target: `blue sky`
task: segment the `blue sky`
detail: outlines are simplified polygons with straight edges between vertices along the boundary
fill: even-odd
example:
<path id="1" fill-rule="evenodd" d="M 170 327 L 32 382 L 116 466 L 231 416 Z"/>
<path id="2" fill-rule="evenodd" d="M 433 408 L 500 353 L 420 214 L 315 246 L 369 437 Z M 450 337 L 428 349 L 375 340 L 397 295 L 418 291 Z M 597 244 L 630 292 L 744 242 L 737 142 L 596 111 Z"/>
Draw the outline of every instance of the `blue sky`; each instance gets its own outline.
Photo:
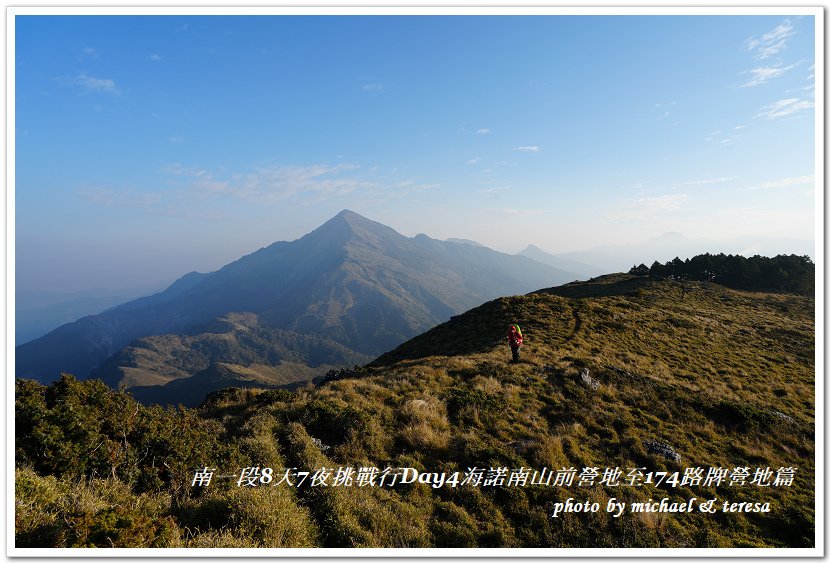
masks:
<path id="1" fill-rule="evenodd" d="M 669 231 L 714 241 L 746 236 L 813 240 L 815 228 L 814 18 L 812 16 L 375 16 L 17 16 L 15 29 L 16 267 L 17 290 L 159 287 L 191 270 L 208 271 L 277 240 L 295 240 L 346 207 L 406 234 L 470 238 L 502 251 L 517 252 L 531 242 L 552 253 L 579 250 L 603 244 L 639 242 Z"/>

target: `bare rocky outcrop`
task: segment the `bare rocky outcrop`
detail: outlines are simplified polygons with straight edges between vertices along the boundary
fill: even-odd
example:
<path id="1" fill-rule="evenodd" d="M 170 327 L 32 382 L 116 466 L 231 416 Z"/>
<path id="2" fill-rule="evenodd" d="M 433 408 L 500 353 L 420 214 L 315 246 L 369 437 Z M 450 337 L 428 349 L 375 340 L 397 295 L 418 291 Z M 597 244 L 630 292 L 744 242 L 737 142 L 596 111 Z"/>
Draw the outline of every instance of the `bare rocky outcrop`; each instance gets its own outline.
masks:
<path id="1" fill-rule="evenodd" d="M 580 372 L 580 380 L 582 384 L 589 388 L 593 390 L 597 390 L 601 385 L 599 381 L 594 378 L 590 377 L 590 370 L 587 368 L 583 368 Z"/>
<path id="2" fill-rule="evenodd" d="M 671 446 L 663 442 L 652 440 L 645 440 L 643 443 L 649 453 L 663 456 L 674 461 L 679 463 L 681 460 L 681 455 Z"/>

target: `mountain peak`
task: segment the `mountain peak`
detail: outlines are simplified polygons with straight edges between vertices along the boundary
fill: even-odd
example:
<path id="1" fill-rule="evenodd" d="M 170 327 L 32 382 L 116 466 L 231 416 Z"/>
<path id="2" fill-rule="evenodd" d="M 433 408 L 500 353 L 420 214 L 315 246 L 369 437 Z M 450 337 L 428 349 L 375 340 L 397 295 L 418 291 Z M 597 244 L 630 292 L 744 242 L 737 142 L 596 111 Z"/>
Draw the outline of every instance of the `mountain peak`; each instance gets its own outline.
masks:
<path id="1" fill-rule="evenodd" d="M 344 209 L 337 214 L 336 214 L 334 218 L 342 218 L 348 220 L 361 220 L 368 221 L 368 219 L 361 215 L 355 212 L 348 209 Z"/>
<path id="2" fill-rule="evenodd" d="M 337 214 L 324 224 L 322 227 L 329 224 L 345 224 L 354 227 L 374 229 L 380 228 L 389 229 L 389 228 L 382 224 L 371 220 L 353 211 L 346 209 L 344 209 Z"/>
<path id="3" fill-rule="evenodd" d="M 344 209 L 335 215 L 309 234 L 321 232 L 344 231 L 352 231 L 356 227 L 364 227 L 372 225 L 380 225 L 365 217 L 348 209 Z"/>
<path id="4" fill-rule="evenodd" d="M 373 246 L 382 245 L 379 241 L 386 241 L 386 245 L 393 241 L 398 242 L 405 238 L 390 227 L 369 219 L 348 209 L 344 209 L 315 230 L 302 238 L 308 241 L 314 241 L 327 246 L 332 244 L 339 245 L 357 241 Z"/>

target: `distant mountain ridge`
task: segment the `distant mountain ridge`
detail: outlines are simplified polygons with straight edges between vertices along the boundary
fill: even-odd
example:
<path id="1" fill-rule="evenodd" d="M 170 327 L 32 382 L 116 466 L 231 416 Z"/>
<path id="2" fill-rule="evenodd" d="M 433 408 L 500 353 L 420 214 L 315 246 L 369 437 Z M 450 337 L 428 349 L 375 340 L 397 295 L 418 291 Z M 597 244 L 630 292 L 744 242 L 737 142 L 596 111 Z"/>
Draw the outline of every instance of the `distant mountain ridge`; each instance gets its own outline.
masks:
<path id="1" fill-rule="evenodd" d="M 264 325 L 260 317 L 252 313 L 230 313 L 206 324 L 195 327 L 187 334 L 170 334 L 149 336 L 138 338 L 105 360 L 92 374 L 114 388 L 132 388 L 136 386 L 159 385 L 163 386 L 173 381 L 188 377 L 218 363 L 242 366 L 257 366 L 304 365 L 314 370 L 307 380 L 320 371 L 343 365 L 352 365 L 368 361 L 371 356 L 358 353 L 330 339 L 278 329 Z"/>
<path id="2" fill-rule="evenodd" d="M 569 270 L 579 274 L 586 279 L 611 272 L 589 264 L 547 253 L 535 245 L 531 244 L 517 254 L 557 268 Z"/>
<path id="3" fill-rule="evenodd" d="M 746 256 L 759 255 L 771 257 L 781 254 L 808 255 L 815 259 L 815 243 L 808 240 L 778 239 L 770 237 L 753 237 L 747 236 L 720 241 L 705 239 L 690 238 L 678 232 L 668 232 L 638 243 L 605 245 L 578 251 L 569 252 L 541 257 L 534 251 L 528 252 L 529 247 L 520 253 L 539 261 L 575 271 L 566 265 L 577 263 L 599 270 L 603 273 L 627 271 L 632 267 L 643 263 L 649 267 L 654 261 L 666 262 L 677 257 L 684 259 L 706 253 L 740 254 Z"/>
<path id="4" fill-rule="evenodd" d="M 91 314 L 96 314 L 123 303 L 138 296 L 152 293 L 146 289 L 110 289 L 99 288 L 68 293 L 40 291 L 20 291 L 15 293 L 15 344 L 23 344 L 44 335 L 58 327 Z"/>
<path id="5" fill-rule="evenodd" d="M 452 242 L 462 244 L 467 244 L 480 247 L 484 247 L 486 246 L 476 241 L 460 238 L 448 238 L 445 242 Z"/>
<path id="6" fill-rule="evenodd" d="M 504 254 L 485 247 L 436 240 L 422 234 L 410 239 L 383 225 L 346 210 L 298 240 L 277 242 L 241 258 L 210 274 L 189 273 L 159 294 L 139 299 L 63 326 L 38 339 L 16 348 L 16 375 L 49 383 L 65 371 L 84 378 L 94 374 L 114 386 L 158 385 L 200 372 L 216 362 L 268 362 L 274 366 L 284 361 L 323 366 L 338 358 L 344 362 L 376 356 L 458 313 L 498 296 L 518 294 L 571 281 L 580 276 L 523 257 Z M 197 361 L 182 350 L 200 341 L 205 346 Z M 244 323 L 215 323 L 233 313 L 244 315 Z M 241 336 L 255 333 L 259 339 L 247 340 Z M 271 349 L 270 355 L 262 357 L 263 349 Z"/>

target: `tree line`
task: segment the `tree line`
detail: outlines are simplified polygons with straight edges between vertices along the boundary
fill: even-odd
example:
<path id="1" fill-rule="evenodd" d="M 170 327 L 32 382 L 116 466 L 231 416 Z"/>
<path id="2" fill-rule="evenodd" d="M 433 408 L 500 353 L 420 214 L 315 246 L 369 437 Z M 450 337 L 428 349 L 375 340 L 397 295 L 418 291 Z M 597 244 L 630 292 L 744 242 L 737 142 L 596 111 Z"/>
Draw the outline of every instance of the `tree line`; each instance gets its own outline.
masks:
<path id="1" fill-rule="evenodd" d="M 644 276 L 649 275 L 681 281 L 701 281 L 717 283 L 734 289 L 788 292 L 803 295 L 813 295 L 815 286 L 815 265 L 808 256 L 786 255 L 778 255 L 772 258 L 761 256 L 746 257 L 739 255 L 711 254 L 707 253 L 683 260 L 678 257 L 663 264 L 656 260 L 649 268 L 644 263 L 630 269 L 629 274 Z"/>

